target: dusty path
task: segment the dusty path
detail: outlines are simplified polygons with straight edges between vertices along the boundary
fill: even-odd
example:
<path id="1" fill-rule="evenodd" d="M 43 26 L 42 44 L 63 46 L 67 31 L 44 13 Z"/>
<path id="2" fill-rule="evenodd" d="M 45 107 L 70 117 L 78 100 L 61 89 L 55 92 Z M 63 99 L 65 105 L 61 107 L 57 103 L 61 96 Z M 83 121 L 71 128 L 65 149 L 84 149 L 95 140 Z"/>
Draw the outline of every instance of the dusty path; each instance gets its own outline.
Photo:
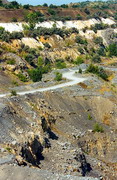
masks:
<path id="1" fill-rule="evenodd" d="M 78 83 L 82 82 L 86 80 L 86 78 L 76 77 L 75 74 L 76 70 L 70 70 L 67 72 L 65 72 L 62 74 L 64 79 L 65 77 L 66 79 L 71 81 L 60 84 L 49 87 L 36 89 L 27 91 L 20 92 L 16 92 L 18 93 L 16 94 L 23 95 L 31 93 L 32 94 L 36 92 L 43 92 L 51 90 L 55 90 L 56 89 L 65 87 L 72 86 Z M 4 94 L 0 94 L 0 97 L 5 97 L 6 95 L 10 95 L 10 93 L 6 93 Z"/>

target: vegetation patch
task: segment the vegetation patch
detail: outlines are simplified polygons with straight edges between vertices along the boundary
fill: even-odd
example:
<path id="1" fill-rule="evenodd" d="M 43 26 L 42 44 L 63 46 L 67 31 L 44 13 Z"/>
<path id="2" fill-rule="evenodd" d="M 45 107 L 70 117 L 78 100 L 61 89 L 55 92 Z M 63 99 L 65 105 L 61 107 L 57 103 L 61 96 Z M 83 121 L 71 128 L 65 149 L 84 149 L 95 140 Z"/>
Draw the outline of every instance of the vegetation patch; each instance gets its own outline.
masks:
<path id="1" fill-rule="evenodd" d="M 58 72 L 55 73 L 55 78 L 53 78 L 57 81 L 61 81 L 62 79 L 62 73 Z"/>
<path id="2" fill-rule="evenodd" d="M 93 132 L 98 132 L 103 133 L 104 131 L 103 127 L 97 123 L 94 125 Z"/>
<path id="3" fill-rule="evenodd" d="M 104 69 L 101 67 L 96 66 L 92 64 L 90 64 L 86 70 L 86 73 L 90 73 L 88 72 L 95 74 L 103 79 L 103 80 L 108 81 L 108 76 Z"/>

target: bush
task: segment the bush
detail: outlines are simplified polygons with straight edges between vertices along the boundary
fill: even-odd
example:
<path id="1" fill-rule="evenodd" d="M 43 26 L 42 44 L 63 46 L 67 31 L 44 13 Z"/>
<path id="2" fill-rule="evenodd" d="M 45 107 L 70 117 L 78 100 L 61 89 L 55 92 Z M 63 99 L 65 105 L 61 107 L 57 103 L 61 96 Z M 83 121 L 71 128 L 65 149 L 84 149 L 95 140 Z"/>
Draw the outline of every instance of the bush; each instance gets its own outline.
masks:
<path id="1" fill-rule="evenodd" d="M 66 64 L 63 59 L 57 59 L 56 62 L 56 68 L 61 69 L 66 68 Z"/>
<path id="2" fill-rule="evenodd" d="M 82 69 L 80 67 L 78 72 L 81 74 L 82 74 Z"/>
<path id="3" fill-rule="evenodd" d="M 86 72 L 89 72 L 95 74 L 100 77 L 104 80 L 108 81 L 108 76 L 106 72 L 105 72 L 103 68 L 96 66 L 95 66 L 92 64 L 90 64 L 88 68 L 87 67 Z"/>
<path id="4" fill-rule="evenodd" d="M 49 4 L 45 3 L 44 2 L 43 7 L 48 7 L 48 5 Z"/>
<path id="5" fill-rule="evenodd" d="M 80 36 L 76 36 L 76 40 L 75 38 L 76 43 L 81 44 L 87 44 L 87 40 L 82 39 L 82 37 Z"/>
<path id="6" fill-rule="evenodd" d="M 97 54 L 96 54 L 92 57 L 92 61 L 96 63 L 100 63 L 101 61 L 101 59 L 99 55 Z"/>
<path id="7" fill-rule="evenodd" d="M 77 58 L 74 62 L 76 65 L 80 65 L 80 64 L 84 63 L 84 61 L 82 57 L 80 56 L 78 57 Z"/>
<path id="8" fill-rule="evenodd" d="M 11 96 L 16 96 L 17 94 L 18 93 L 14 90 L 11 91 Z"/>
<path id="9" fill-rule="evenodd" d="M 25 76 L 21 73 L 20 73 L 17 75 L 19 79 L 23 82 L 27 82 L 28 81 L 26 76 Z"/>
<path id="10" fill-rule="evenodd" d="M 46 48 L 51 48 L 50 44 L 46 42 L 44 45 Z"/>
<path id="11" fill-rule="evenodd" d="M 9 59 L 8 61 L 7 59 L 7 64 L 14 65 L 16 63 L 15 59 Z"/>
<path id="12" fill-rule="evenodd" d="M 117 43 L 113 43 L 112 45 L 111 43 L 107 49 L 109 53 L 109 56 L 117 56 Z"/>
<path id="13" fill-rule="evenodd" d="M 77 14 L 76 19 L 77 20 L 82 20 L 83 19 L 81 15 L 79 14 Z"/>
<path id="14" fill-rule="evenodd" d="M 92 30 L 96 33 L 97 33 L 97 30 L 101 30 L 105 29 L 109 27 L 109 25 L 101 23 L 102 24 L 96 24 L 92 26 L 91 27 Z"/>
<path id="15" fill-rule="evenodd" d="M 94 125 L 93 133 L 94 132 L 99 132 L 103 133 L 104 131 L 102 126 L 97 123 Z"/>
<path id="16" fill-rule="evenodd" d="M 13 22 L 17 22 L 17 18 L 15 17 L 13 17 L 11 21 Z"/>
<path id="17" fill-rule="evenodd" d="M 97 54 L 101 56 L 105 56 L 106 55 L 105 50 L 103 47 L 101 47 L 97 50 Z"/>
<path id="18" fill-rule="evenodd" d="M 22 39 L 24 36 L 22 32 L 17 32 L 13 31 L 15 32 L 10 33 L 10 39 Z"/>
<path id="19" fill-rule="evenodd" d="M 84 54 L 84 49 L 81 47 L 79 47 L 78 50 L 81 54 Z"/>
<path id="20" fill-rule="evenodd" d="M 90 113 L 88 115 L 88 120 L 92 120 L 92 117 Z"/>
<path id="21" fill-rule="evenodd" d="M 50 15 L 54 15 L 55 16 L 56 15 L 56 11 L 52 10 L 54 9 L 48 8 L 48 12 Z"/>
<path id="22" fill-rule="evenodd" d="M 102 45 L 103 44 L 103 40 L 102 37 L 97 37 L 94 39 L 94 43 L 97 44 Z"/>
<path id="23" fill-rule="evenodd" d="M 25 59 L 29 64 L 33 66 L 33 61 L 35 58 L 35 56 L 31 54 L 27 54 L 25 57 Z"/>
<path id="24" fill-rule="evenodd" d="M 35 23 L 38 23 L 39 22 L 39 18 L 43 16 L 43 14 L 39 11 L 37 12 L 32 12 L 28 13 L 25 17 L 25 21 L 30 23 L 31 26 L 32 24 L 35 28 Z"/>
<path id="25" fill-rule="evenodd" d="M 41 68 L 38 68 L 34 69 L 28 70 L 28 73 L 30 77 L 33 81 L 33 82 L 37 82 L 41 80 L 42 78 L 42 69 Z"/>
<path id="26" fill-rule="evenodd" d="M 56 81 L 61 81 L 62 79 L 62 74 L 60 72 L 56 72 L 55 75 L 56 75 L 55 78 Z"/>
<path id="27" fill-rule="evenodd" d="M 90 11 L 86 8 L 85 7 L 84 11 L 88 16 L 90 13 Z"/>
<path id="28" fill-rule="evenodd" d="M 66 4 L 62 4 L 61 7 L 64 8 L 68 8 L 68 5 Z"/>
<path id="29" fill-rule="evenodd" d="M 27 4 L 22 7 L 25 9 L 29 9 L 31 7 L 29 6 L 31 5 Z"/>

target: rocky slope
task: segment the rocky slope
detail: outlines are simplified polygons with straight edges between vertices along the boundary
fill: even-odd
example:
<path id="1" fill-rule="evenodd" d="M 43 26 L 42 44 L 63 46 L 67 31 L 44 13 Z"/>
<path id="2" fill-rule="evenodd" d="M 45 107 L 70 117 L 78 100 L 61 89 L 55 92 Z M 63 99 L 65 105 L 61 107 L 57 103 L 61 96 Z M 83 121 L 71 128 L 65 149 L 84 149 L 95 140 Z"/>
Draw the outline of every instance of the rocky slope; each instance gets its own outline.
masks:
<path id="1" fill-rule="evenodd" d="M 14 155 L 12 160 L 14 165 L 36 166 L 46 171 L 51 171 L 55 173 L 77 176 L 87 176 L 100 178 L 101 176 L 105 179 L 116 179 L 116 146 L 117 148 L 116 139 L 116 124 L 117 126 L 116 117 L 117 112 L 116 105 L 116 97 L 112 97 L 90 96 L 79 97 L 78 94 L 72 97 L 72 88 L 69 92 L 66 88 L 65 93 L 59 91 L 55 92 L 40 93 L 32 95 L 28 95 L 20 97 L 5 98 L 0 100 L 1 102 L 0 106 L 1 108 L 0 112 L 1 114 L 0 120 L 1 140 L 0 138 L 1 146 L 1 165 L 5 156 L 9 163 L 9 153 Z M 104 132 L 93 132 L 96 122 L 103 127 Z M 1 166 L 3 173 L 8 166 Z M 29 170 L 23 169 L 23 173 L 30 172 L 30 166 Z M 17 171 L 21 171 L 19 167 L 16 167 Z M 39 171 L 35 169 L 36 173 Z"/>

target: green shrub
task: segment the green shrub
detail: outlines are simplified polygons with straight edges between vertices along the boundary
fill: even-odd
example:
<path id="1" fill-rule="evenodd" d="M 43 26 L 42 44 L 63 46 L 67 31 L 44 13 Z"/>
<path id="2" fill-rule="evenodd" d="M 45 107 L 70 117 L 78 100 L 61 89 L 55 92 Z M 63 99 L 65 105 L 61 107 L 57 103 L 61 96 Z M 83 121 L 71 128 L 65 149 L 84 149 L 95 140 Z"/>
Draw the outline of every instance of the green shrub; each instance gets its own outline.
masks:
<path id="1" fill-rule="evenodd" d="M 56 75 L 55 78 L 56 81 L 61 81 L 62 79 L 62 74 L 60 72 L 56 72 L 55 75 Z"/>
<path id="2" fill-rule="evenodd" d="M 68 8 L 68 5 L 66 4 L 62 4 L 61 7 L 64 8 Z"/>
<path id="3" fill-rule="evenodd" d="M 88 68 L 87 67 L 86 72 L 89 72 L 95 74 L 100 77 L 104 80 L 108 81 L 108 75 L 107 74 L 102 67 L 99 67 L 92 64 L 90 64 Z"/>
<path id="4" fill-rule="evenodd" d="M 92 120 L 92 118 L 91 114 L 88 114 L 88 120 Z"/>
<path id="5" fill-rule="evenodd" d="M 10 39 L 20 39 L 24 37 L 24 34 L 21 32 L 17 32 L 13 31 L 15 32 L 10 33 Z"/>
<path id="6" fill-rule="evenodd" d="M 87 46 L 87 40 L 85 38 L 85 40 L 81 38 L 83 37 L 80 36 L 76 36 L 76 40 L 75 38 L 76 43 L 81 44 L 86 44 Z"/>
<path id="7" fill-rule="evenodd" d="M 8 61 L 7 59 L 7 64 L 14 65 L 16 63 L 15 59 L 9 59 Z"/>
<path id="8" fill-rule="evenodd" d="M 33 66 L 33 61 L 35 58 L 35 56 L 31 54 L 27 54 L 25 57 L 25 59 L 29 64 Z"/>
<path id="9" fill-rule="evenodd" d="M 16 96 L 17 94 L 18 93 L 14 90 L 11 91 L 11 96 Z"/>
<path id="10" fill-rule="evenodd" d="M 109 53 L 109 56 L 117 56 L 117 43 L 113 43 L 112 45 L 111 43 L 107 49 Z"/>
<path id="11" fill-rule="evenodd" d="M 101 56 L 105 56 L 106 55 L 105 50 L 103 47 L 101 47 L 97 50 L 97 54 Z"/>
<path id="12" fill-rule="evenodd" d="M 55 16 L 56 15 L 56 11 L 52 10 L 54 9 L 48 8 L 48 12 L 50 15 L 54 15 Z"/>
<path id="13" fill-rule="evenodd" d="M 82 70 L 83 69 L 79 68 L 79 73 L 82 74 Z"/>
<path id="14" fill-rule="evenodd" d="M 105 29 L 109 27 L 109 25 L 101 23 L 100 24 L 96 24 L 91 26 L 91 28 L 96 34 L 97 32 L 97 30 L 101 30 Z"/>
<path id="15" fill-rule="evenodd" d="M 103 44 L 103 40 L 102 37 L 97 37 L 94 39 L 94 43 L 97 44 L 102 45 Z"/>
<path id="16" fill-rule="evenodd" d="M 94 56 L 93 54 L 92 61 L 96 63 L 100 63 L 101 61 L 101 59 L 99 55 L 97 54 L 95 54 Z"/>
<path id="17" fill-rule="evenodd" d="M 99 132 L 103 133 L 104 131 L 102 126 L 97 123 L 94 125 L 93 132 Z"/>
<path id="18" fill-rule="evenodd" d="M 81 15 L 79 14 L 77 14 L 76 19 L 77 20 L 82 20 L 83 19 Z"/>
<path id="19" fill-rule="evenodd" d="M 25 76 L 21 73 L 20 73 L 17 75 L 19 79 L 23 82 L 27 82 L 28 81 L 26 76 Z"/>
<path id="20" fill-rule="evenodd" d="M 78 47 L 78 51 L 82 54 L 84 54 L 84 49 L 82 47 Z"/>
<path id="21" fill-rule="evenodd" d="M 11 21 L 12 22 L 17 22 L 18 21 L 16 17 L 13 17 Z"/>
<path id="22" fill-rule="evenodd" d="M 44 45 L 46 48 L 51 48 L 50 44 L 46 42 Z"/>
<path id="23" fill-rule="evenodd" d="M 82 57 L 80 55 L 79 58 L 78 56 L 74 62 L 76 65 L 80 65 L 80 64 L 84 63 L 84 61 Z"/>
<path id="24" fill-rule="evenodd" d="M 66 64 L 63 59 L 57 59 L 55 64 L 56 66 L 56 68 L 61 69 L 66 68 Z"/>
<path id="25" fill-rule="evenodd" d="M 25 9 L 29 9 L 31 7 L 29 6 L 31 5 L 27 4 L 22 7 Z"/>
<path id="26" fill-rule="evenodd" d="M 38 68 L 34 69 L 28 70 L 28 73 L 33 82 L 37 82 L 41 80 L 42 78 L 42 69 L 41 68 Z"/>
<path id="27" fill-rule="evenodd" d="M 13 80 L 12 83 L 13 85 L 18 86 L 19 86 L 18 82 Z"/>

